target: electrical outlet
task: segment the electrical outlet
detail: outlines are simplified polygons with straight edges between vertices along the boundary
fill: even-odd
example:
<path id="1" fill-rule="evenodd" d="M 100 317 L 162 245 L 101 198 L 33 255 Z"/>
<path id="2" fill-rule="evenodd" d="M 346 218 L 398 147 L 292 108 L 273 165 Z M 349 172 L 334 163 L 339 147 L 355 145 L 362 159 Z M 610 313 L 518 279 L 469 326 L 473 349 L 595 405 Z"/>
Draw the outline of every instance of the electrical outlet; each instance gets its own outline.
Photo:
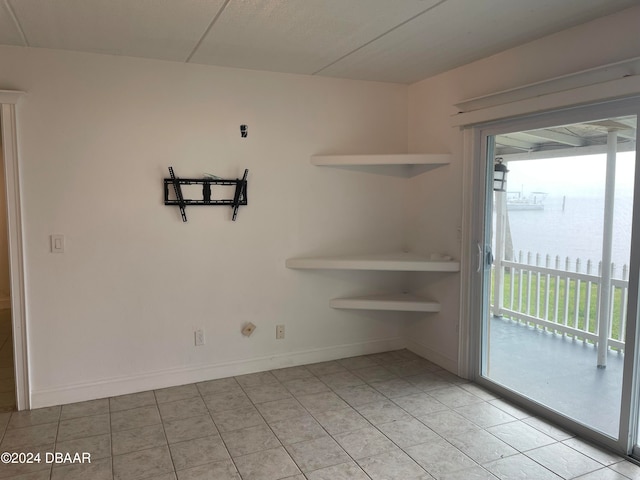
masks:
<path id="1" fill-rule="evenodd" d="M 283 325 L 276 325 L 276 339 L 284 339 L 285 337 L 285 326 Z"/>
<path id="2" fill-rule="evenodd" d="M 205 337 L 204 330 L 202 329 L 195 329 L 194 334 L 195 346 L 203 346 L 205 343 Z"/>

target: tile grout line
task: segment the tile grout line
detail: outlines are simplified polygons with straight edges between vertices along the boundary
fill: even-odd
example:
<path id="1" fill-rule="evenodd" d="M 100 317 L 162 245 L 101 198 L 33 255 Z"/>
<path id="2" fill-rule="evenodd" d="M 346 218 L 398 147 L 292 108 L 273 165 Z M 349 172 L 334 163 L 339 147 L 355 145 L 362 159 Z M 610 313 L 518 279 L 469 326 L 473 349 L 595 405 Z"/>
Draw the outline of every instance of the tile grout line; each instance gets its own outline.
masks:
<path id="1" fill-rule="evenodd" d="M 365 474 L 370 479 L 372 478 L 361 468 L 357 462 L 337 441 L 316 418 L 311 411 L 310 411 L 297 399 L 296 395 L 289 391 L 285 385 L 281 383 L 282 385 L 292 396 L 301 406 L 321 427 L 324 431 L 341 449 Z M 302 475 L 306 477 L 306 473 L 302 470 L 301 466 L 297 463 L 285 445 L 281 442 L 261 412 L 260 413 L 272 432 L 281 443 L 282 446 L 300 471 Z M 330 386 L 325 383 L 317 376 L 312 372 L 307 369 L 312 375 L 329 388 L 331 392 L 332 392 L 339 396 L 338 394 L 334 392 Z M 326 466 L 320 468 L 307 473 L 312 473 L 321 469 L 332 467 L 342 464 L 341 463 L 337 464 Z M 290 445 L 294 445 L 306 442 L 304 440 Z M 306 441 L 313 441 L 314 439 Z"/>
<path id="2" fill-rule="evenodd" d="M 406 454 L 403 449 L 384 434 L 384 432 L 381 432 L 377 426 L 375 425 L 352 405 L 343 397 L 332 387 L 324 382 L 322 380 L 319 376 L 310 371 L 311 374 L 330 389 L 331 392 L 338 396 L 341 400 L 345 402 L 348 407 L 355 412 L 366 421 L 369 425 L 386 438 L 394 445 Z M 332 440 L 336 443 L 361 471 L 369 478 L 372 477 L 365 471 L 356 458 L 355 458 L 348 452 L 346 450 L 334 436 L 326 430 L 326 429 L 313 414 L 312 412 L 308 410 L 305 406 L 301 404 L 301 405 L 309 414 L 317 422 L 318 422 L 323 429 Z M 392 400 L 381 392 L 380 392 L 368 382 L 360 377 L 355 373 L 351 370 L 347 369 L 348 372 L 357 377 L 365 383 L 362 384 L 368 386 L 378 392 L 385 397 L 385 400 L 388 400 L 395 404 Z M 417 466 L 426 472 L 426 470 L 421 465 L 416 462 Z M 372 402 L 361 405 L 362 406 L 368 405 L 376 402 Z M 294 394 L 292 394 L 298 403 L 300 403 Z M 303 443 L 303 441 L 297 443 Z M 363 458 L 369 458 L 368 456 Z M 321 468 L 327 468 L 326 466 Z M 349 387 L 343 387 L 346 388 L 351 388 Z M 357 429 L 353 432 L 358 431 Z M 322 411 L 318 413 L 323 413 Z M 369 428 L 368 426 L 364 428 Z M 343 433 L 348 433 L 347 431 Z M 415 460 L 412 458 L 413 462 Z"/>
<path id="3" fill-rule="evenodd" d="M 57 422 L 56 433 L 53 446 L 54 452 L 56 451 L 58 443 L 58 438 L 60 430 L 60 424 L 62 420 L 61 418 L 62 416 L 62 411 L 63 407 L 61 405 L 57 416 Z M 53 479 L 53 465 L 51 465 L 49 469 L 49 476 L 50 480 Z"/>
<path id="4" fill-rule="evenodd" d="M 234 466 L 235 470 L 240 478 L 242 480 L 242 475 L 241 475 L 236 463 L 232 456 L 228 447 L 223 437 L 221 432 L 212 415 L 212 413 L 207 404 L 201 391 L 196 384 L 196 388 L 200 397 L 205 405 L 209 417 L 216 428 L 217 432 L 230 460 Z M 177 470 L 176 472 L 176 478 L 177 476 Z M 238 384 L 241 389 L 242 387 Z"/>
<path id="5" fill-rule="evenodd" d="M 382 432 L 367 418 L 363 415 L 352 405 L 347 402 L 344 398 L 340 396 L 340 394 L 333 390 L 333 388 L 327 385 L 331 390 L 333 392 L 344 401 L 349 405 L 349 407 L 359 415 L 367 422 L 368 422 L 370 426 L 374 428 L 383 435 L 397 447 L 401 448 L 397 445 Z M 351 456 L 333 436 L 328 432 L 327 432 L 335 442 L 339 444 L 340 446 L 345 452 L 353 461 L 358 467 L 361 470 L 370 478 L 372 478 L 364 468 L 359 464 L 358 460 Z M 365 381 L 365 385 L 372 386 L 367 382 Z M 370 388 L 372 388 L 377 391 L 374 386 Z M 353 374 L 352 370 L 349 372 Z M 418 467 L 422 468 L 419 464 Z M 316 421 L 320 422 L 316 418 Z M 385 395 L 380 392 L 383 396 Z M 364 458 L 369 458 L 368 456 Z M 426 472 L 424 468 L 422 469 Z M 385 398 L 389 398 L 385 396 Z"/>
<path id="6" fill-rule="evenodd" d="M 157 397 L 156 390 L 152 390 L 154 396 L 155 402 L 155 406 L 158 412 L 159 417 L 165 439 L 167 451 L 168 451 L 170 460 L 173 468 L 173 472 L 177 479 L 177 472 L 175 464 L 169 443 L 168 437 L 166 431 L 165 424 L 160 411 L 160 405 Z M 115 472 L 114 477 L 115 479 Z M 197 391 L 197 386 L 196 389 Z M 151 447 L 154 448 L 156 447 Z"/>
<path id="7" fill-rule="evenodd" d="M 280 447 L 284 450 L 289 458 L 296 466 L 302 475 L 306 477 L 302 469 L 292 456 L 280 439 L 276 434 L 271 427 L 269 423 L 264 417 L 264 416 L 257 407 L 257 405 L 249 396 L 242 385 L 238 381 L 236 377 L 234 377 L 240 388 L 247 397 L 251 402 L 253 406 L 267 426 L 271 432 L 278 441 L 280 443 Z M 295 398 L 283 384 L 272 374 L 278 383 L 290 394 Z M 242 476 L 238 469 L 238 473 L 242 479 Z M 268 403 L 267 401 L 262 403 Z M 235 466 L 235 460 L 234 463 Z M 255 453 L 257 452 L 252 452 Z"/>
<path id="8" fill-rule="evenodd" d="M 387 400 L 402 410 L 425 427 L 431 431 L 441 439 L 457 450 L 477 466 L 488 472 L 484 465 L 477 461 L 461 450 L 455 445 L 450 442 L 450 440 L 432 429 L 429 425 L 427 425 L 418 417 L 413 414 L 400 405 L 397 404 L 394 400 L 378 390 L 370 383 L 365 381 L 367 385 L 382 394 L 385 398 Z M 452 382 L 448 385 L 444 385 L 440 387 L 427 391 L 413 384 L 404 377 L 396 376 L 395 378 L 403 379 L 413 386 L 419 389 L 421 394 L 424 394 L 438 402 L 439 400 L 428 393 L 430 391 L 434 391 L 446 388 L 458 387 L 467 393 L 476 397 L 482 400 L 477 404 L 484 403 L 488 403 L 487 401 L 462 388 L 460 385 Z M 397 447 L 402 452 L 406 455 L 419 467 L 431 475 L 431 472 L 424 467 L 408 452 L 389 437 L 375 425 L 371 422 L 369 422 L 375 429 Z M 442 404 L 447 407 L 447 411 L 449 411 L 460 414 L 454 410 L 455 408 L 445 404 Z M 485 429 L 471 420 L 467 419 L 473 423 L 483 432 Z M 368 421 L 356 408 L 352 406 L 359 414 Z M 401 398 L 404 396 L 411 396 L 412 394 L 407 395 L 402 395 L 394 398 Z M 371 402 L 360 406 L 369 405 L 376 402 Z M 428 444 L 428 442 L 421 444 L 417 444 L 413 446 Z M 392 423 L 395 421 L 391 421 L 385 423 Z M 453 473 L 457 471 L 446 472 L 449 473 Z M 457 470 L 458 472 L 465 469 Z M 437 371 L 433 372 L 437 375 Z M 444 377 L 443 380 L 447 381 Z"/>
<path id="9" fill-rule="evenodd" d="M 373 427 L 381 434 L 392 443 L 402 452 L 406 455 L 420 468 L 424 470 L 427 474 L 432 475 L 429 471 L 418 462 L 411 454 L 407 452 L 389 437 L 375 425 L 370 422 Z M 397 404 L 390 398 L 383 394 L 382 394 L 386 399 L 390 401 L 404 411 L 413 418 L 415 419 L 439 437 L 448 443 L 453 447 L 459 450 L 456 446 L 452 444 L 444 437 L 430 428 L 429 426 L 423 423 L 420 419 L 409 412 L 401 406 Z M 463 454 L 477 465 L 483 467 L 479 463 L 472 458 L 467 455 L 463 452 L 460 452 Z M 420 389 L 422 393 L 427 395 L 435 400 L 437 400 L 426 392 Z M 446 407 L 450 410 L 453 411 L 452 407 Z M 422 445 L 429 442 L 424 442 L 426 443 L 416 445 Z M 368 382 L 367 385 L 372 386 Z M 355 407 L 352 408 L 357 411 Z M 366 403 L 361 406 L 367 405 Z M 448 473 L 454 473 L 453 472 L 446 472 Z M 401 398 L 400 396 L 395 398 Z M 391 421 L 386 423 L 392 423 Z M 369 456 L 364 458 L 370 458 Z M 362 415 L 359 411 L 357 412 Z M 367 420 L 366 417 L 362 416 Z"/>
<path id="10" fill-rule="evenodd" d="M 106 403 L 108 403 L 109 423 L 109 448 L 111 455 L 110 454 L 111 472 L 111 476 L 112 480 L 115 478 L 114 463 L 114 456 L 115 458 L 113 447 L 113 433 L 111 420 L 112 416 L 111 396 Z"/>

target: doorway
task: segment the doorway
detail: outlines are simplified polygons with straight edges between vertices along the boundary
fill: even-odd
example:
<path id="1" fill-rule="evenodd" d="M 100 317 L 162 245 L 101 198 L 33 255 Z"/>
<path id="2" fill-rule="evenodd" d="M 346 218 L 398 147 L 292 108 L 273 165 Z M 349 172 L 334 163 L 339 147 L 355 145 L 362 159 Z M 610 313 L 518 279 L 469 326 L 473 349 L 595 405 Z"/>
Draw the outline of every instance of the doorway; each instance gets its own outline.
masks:
<path id="1" fill-rule="evenodd" d="M 13 358 L 15 378 L 15 403 L 18 410 L 30 409 L 30 399 L 26 320 L 25 307 L 24 264 L 20 183 L 20 171 L 18 159 L 18 151 L 16 105 L 25 92 L 0 90 L 0 136 L 2 140 L 2 152 L 4 163 L 4 180 L 6 188 L 6 212 L 8 239 L 10 279 L 10 303 L 11 331 L 13 351 Z"/>
<path id="2" fill-rule="evenodd" d="M 0 135 L 0 412 L 13 411 L 16 407 L 15 380 L 15 373 L 12 323 L 10 289 L 10 275 L 8 241 L 6 193 L 6 185 L 4 173 L 4 160 L 2 139 Z"/>
<path id="3" fill-rule="evenodd" d="M 476 337 L 477 353 L 476 377 L 479 382 L 492 387 L 557 422 L 625 453 L 629 452 L 629 432 L 637 430 L 631 419 L 637 417 L 637 400 L 632 398 L 636 343 L 638 257 L 640 244 L 632 241 L 632 231 L 638 220 L 637 203 L 636 140 L 638 102 L 611 102 L 605 105 L 579 108 L 484 126 L 478 136 L 483 165 L 483 211 L 477 214 L 483 219 L 479 234 L 480 304 Z M 507 167 L 507 185 L 496 181 Z"/>

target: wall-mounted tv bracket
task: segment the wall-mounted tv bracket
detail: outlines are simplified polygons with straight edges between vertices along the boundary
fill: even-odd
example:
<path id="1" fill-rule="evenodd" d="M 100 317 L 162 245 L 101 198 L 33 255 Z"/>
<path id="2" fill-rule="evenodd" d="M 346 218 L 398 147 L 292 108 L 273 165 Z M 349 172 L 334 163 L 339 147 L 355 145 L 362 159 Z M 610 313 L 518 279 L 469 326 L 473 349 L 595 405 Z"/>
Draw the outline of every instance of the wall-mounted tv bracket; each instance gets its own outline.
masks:
<path id="1" fill-rule="evenodd" d="M 244 174 L 242 179 L 227 179 L 213 178 L 191 179 L 177 178 L 174 173 L 173 168 L 169 167 L 170 178 L 164 178 L 164 201 L 165 205 L 179 206 L 183 222 L 187 222 L 185 207 L 189 205 L 227 205 L 233 208 L 232 221 L 236 220 L 238 209 L 240 205 L 247 205 L 247 181 L 248 169 L 245 169 Z M 232 199 L 211 199 L 211 185 L 235 185 L 234 195 Z M 182 192 L 181 185 L 195 185 L 202 185 L 202 199 L 184 199 Z M 175 199 L 169 199 L 169 190 L 171 184 L 175 193 Z"/>

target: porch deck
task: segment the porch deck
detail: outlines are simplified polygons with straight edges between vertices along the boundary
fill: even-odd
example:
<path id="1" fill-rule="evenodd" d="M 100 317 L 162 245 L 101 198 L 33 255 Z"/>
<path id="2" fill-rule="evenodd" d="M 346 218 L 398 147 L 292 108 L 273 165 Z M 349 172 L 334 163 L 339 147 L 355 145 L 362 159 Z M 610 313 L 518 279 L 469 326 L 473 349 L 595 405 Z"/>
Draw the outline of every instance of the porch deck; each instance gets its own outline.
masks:
<path id="1" fill-rule="evenodd" d="M 500 317 L 492 317 L 490 324 L 490 349 L 488 371 L 489 378 L 575 419 L 580 422 L 610 435 L 617 436 L 619 420 L 624 355 L 609 351 L 606 369 L 597 369 L 596 364 L 597 351 L 595 347 L 557 334 L 549 333 Z"/>

